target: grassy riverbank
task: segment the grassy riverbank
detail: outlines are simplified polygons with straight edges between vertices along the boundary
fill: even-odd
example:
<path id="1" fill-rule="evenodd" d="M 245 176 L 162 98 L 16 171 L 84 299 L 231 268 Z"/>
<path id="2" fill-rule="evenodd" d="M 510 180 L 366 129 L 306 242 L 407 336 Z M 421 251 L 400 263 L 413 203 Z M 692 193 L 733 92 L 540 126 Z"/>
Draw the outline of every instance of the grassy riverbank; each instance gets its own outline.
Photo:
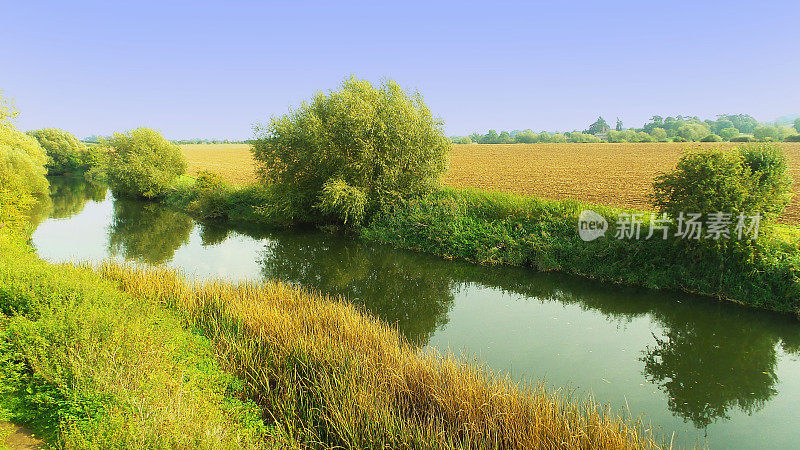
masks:
<path id="1" fill-rule="evenodd" d="M 715 297 L 759 308 L 794 314 L 800 313 L 800 227 L 777 224 L 762 227 L 758 241 L 746 249 L 694 245 L 679 239 L 645 239 L 648 227 L 646 213 L 642 240 L 615 239 L 613 229 L 605 237 L 589 242 L 582 241 L 577 232 L 578 216 L 583 209 L 590 209 L 613 221 L 622 210 L 570 201 L 552 201 L 488 191 L 444 188 L 416 200 L 405 201 L 389 210 L 383 210 L 356 231 L 363 237 L 402 248 L 426 252 L 452 259 L 460 259 L 483 264 L 504 264 L 530 267 L 540 271 L 557 271 L 613 283 L 683 291 Z M 256 223 L 268 226 L 285 225 L 290 221 L 281 215 L 280 199 L 272 196 L 269 190 L 256 186 L 234 187 L 212 176 L 201 176 L 199 183 L 188 177 L 182 177 L 164 201 L 168 204 L 187 211 L 200 218 Z"/>
<path id="2" fill-rule="evenodd" d="M 189 283 L 173 271 L 106 264 L 96 269 L 43 262 L 23 244 L 5 242 L 0 253 L 0 298 L 2 306 L 0 340 L 3 350 L 0 362 L 1 419 L 27 425 L 51 443 L 74 448 L 97 446 L 174 448 L 179 447 L 236 448 L 313 445 L 355 447 L 504 447 L 633 448 L 658 446 L 639 428 L 583 398 L 548 392 L 540 386 L 526 387 L 452 359 L 415 353 L 396 331 L 349 305 L 277 283 Z"/>

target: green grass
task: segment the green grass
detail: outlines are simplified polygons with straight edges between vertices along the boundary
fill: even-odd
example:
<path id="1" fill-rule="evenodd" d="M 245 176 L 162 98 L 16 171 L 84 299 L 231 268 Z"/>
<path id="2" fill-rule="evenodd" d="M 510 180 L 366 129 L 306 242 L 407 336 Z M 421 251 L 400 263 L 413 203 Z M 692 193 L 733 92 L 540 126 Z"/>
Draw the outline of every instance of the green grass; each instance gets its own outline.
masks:
<path id="1" fill-rule="evenodd" d="M 215 354 L 211 341 L 192 329 L 176 314 L 156 303 L 125 294 L 87 268 L 50 264 L 37 258 L 26 245 L 6 241 L 0 246 L 0 419 L 27 425 L 53 445 L 75 448 L 187 448 L 245 448 L 255 446 L 265 430 L 258 408 L 242 395 L 243 383 L 223 370 Z"/>
<path id="2" fill-rule="evenodd" d="M 445 189 L 421 199 L 409 201 L 378 216 L 360 232 L 365 238 L 401 247 L 484 264 L 504 264 L 526 266 L 542 271 L 558 271 L 614 283 L 646 286 L 652 288 L 686 291 L 721 298 L 756 307 L 791 313 L 800 313 L 800 256 L 797 237 L 800 233 L 796 227 L 777 225 L 761 229 L 763 236 L 751 247 L 696 245 L 680 239 L 621 240 L 613 238 L 613 230 L 609 230 L 605 237 L 589 242 L 582 241 L 577 234 L 578 216 L 583 209 L 592 209 L 607 218 L 614 218 L 621 210 L 567 201 L 548 201 L 500 193 L 467 190 Z M 646 222 L 642 227 L 646 235 Z"/>

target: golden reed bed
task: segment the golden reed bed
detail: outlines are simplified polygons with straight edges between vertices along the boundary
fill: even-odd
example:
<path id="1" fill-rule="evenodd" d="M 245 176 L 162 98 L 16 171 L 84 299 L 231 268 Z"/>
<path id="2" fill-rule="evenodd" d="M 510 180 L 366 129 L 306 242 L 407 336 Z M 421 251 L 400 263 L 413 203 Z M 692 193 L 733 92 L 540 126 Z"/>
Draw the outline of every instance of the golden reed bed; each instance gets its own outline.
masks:
<path id="1" fill-rule="evenodd" d="M 455 145 L 450 158 L 450 167 L 443 181 L 450 186 L 497 190 L 552 199 L 571 198 L 604 205 L 644 209 L 650 209 L 649 196 L 652 192 L 651 185 L 653 179 L 658 173 L 671 170 L 683 152 L 688 149 L 708 147 L 730 147 L 742 144 L 730 143 L 626 143 L 620 144 L 603 143 L 599 144 L 521 144 L 499 145 Z M 243 184 L 255 180 L 254 164 L 247 144 L 219 144 L 215 145 L 186 145 L 182 147 L 189 162 L 190 174 L 200 170 L 211 170 L 219 173 L 232 183 Z M 800 143 L 782 143 L 790 165 L 790 172 L 796 181 L 794 191 L 800 193 Z M 788 223 L 800 223 L 800 196 L 795 196 L 781 220 Z"/>

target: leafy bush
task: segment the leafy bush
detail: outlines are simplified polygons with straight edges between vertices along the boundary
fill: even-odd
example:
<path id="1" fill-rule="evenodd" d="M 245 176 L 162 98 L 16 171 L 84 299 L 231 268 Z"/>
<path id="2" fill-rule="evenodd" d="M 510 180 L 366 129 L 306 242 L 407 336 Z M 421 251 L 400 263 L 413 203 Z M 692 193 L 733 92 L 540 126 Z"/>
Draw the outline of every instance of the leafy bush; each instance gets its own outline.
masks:
<path id="1" fill-rule="evenodd" d="M 785 138 L 785 142 L 800 142 L 800 134 L 794 134 L 796 135 L 791 135 Z"/>
<path id="2" fill-rule="evenodd" d="M 726 141 L 730 141 L 736 138 L 740 134 L 738 130 L 736 128 L 732 127 L 727 127 L 729 128 L 724 128 L 719 131 L 719 135 L 722 139 Z"/>
<path id="3" fill-rule="evenodd" d="M 749 136 L 737 136 L 730 139 L 731 142 L 752 142 L 755 140 Z"/>
<path id="4" fill-rule="evenodd" d="M 28 132 L 29 135 L 33 136 L 47 153 L 47 162 L 46 167 L 49 175 L 56 175 L 73 172 L 86 169 L 86 159 L 84 154 L 86 150 L 85 144 L 79 141 L 75 136 L 68 132 L 57 128 L 46 128 Z"/>
<path id="5" fill-rule="evenodd" d="M 713 134 L 704 137 L 699 141 L 702 142 L 718 142 L 722 141 L 721 137 L 717 135 Z"/>
<path id="6" fill-rule="evenodd" d="M 37 196 L 48 196 L 48 182 L 45 177 L 46 173 L 45 164 L 47 159 L 44 151 L 35 139 L 18 130 L 11 121 L 17 116 L 17 112 L 4 101 L 0 91 L 0 234 L 6 234 L 9 230 L 15 233 L 21 232 L 25 225 L 24 212 L 34 204 Z"/>
<path id="7" fill-rule="evenodd" d="M 325 214 L 332 214 L 336 220 L 355 224 L 359 217 L 367 218 L 376 211 L 401 199 L 415 197 L 430 191 L 437 183 L 447 164 L 446 155 L 452 145 L 443 132 L 441 121 L 433 117 L 419 93 L 407 94 L 395 81 L 387 80 L 376 88 L 366 81 L 350 77 L 337 92 L 320 93 L 288 115 L 272 119 L 268 125 L 257 125 L 253 149 L 261 180 L 272 190 L 287 218 L 294 222 L 317 222 L 325 219 Z"/>
<path id="8" fill-rule="evenodd" d="M 193 187 L 193 192 L 194 198 L 188 206 L 188 211 L 202 218 L 210 219 L 227 218 L 227 198 L 228 186 L 219 174 L 207 171 L 201 171 L 198 175 L 197 179 Z"/>
<path id="9" fill-rule="evenodd" d="M 157 131 L 147 128 L 138 128 L 125 133 L 115 133 L 111 138 L 102 140 L 101 145 L 109 149 L 107 174 L 108 184 L 116 196 L 141 197 L 150 199 L 164 196 L 173 181 L 186 170 L 186 163 L 179 147 L 167 140 Z"/>
<path id="10" fill-rule="evenodd" d="M 676 136 L 671 140 L 674 142 L 687 142 L 687 139 L 684 138 L 680 136 Z"/>
<path id="11" fill-rule="evenodd" d="M 367 203 L 367 196 L 363 191 L 357 188 L 350 186 L 342 180 L 337 179 L 328 181 L 324 184 L 322 194 L 320 198 L 319 208 L 324 213 L 333 215 L 341 219 L 343 223 L 360 223 L 363 219 Z"/>
<path id="12" fill-rule="evenodd" d="M 695 213 L 724 212 L 753 214 L 760 213 L 766 217 L 774 217 L 782 212 L 791 197 L 791 179 L 788 175 L 786 161 L 780 147 L 762 144 L 742 147 L 732 151 L 712 150 L 689 153 L 682 157 L 673 172 L 660 175 L 654 183 L 654 203 L 662 211 L 676 218 L 680 213 Z"/>

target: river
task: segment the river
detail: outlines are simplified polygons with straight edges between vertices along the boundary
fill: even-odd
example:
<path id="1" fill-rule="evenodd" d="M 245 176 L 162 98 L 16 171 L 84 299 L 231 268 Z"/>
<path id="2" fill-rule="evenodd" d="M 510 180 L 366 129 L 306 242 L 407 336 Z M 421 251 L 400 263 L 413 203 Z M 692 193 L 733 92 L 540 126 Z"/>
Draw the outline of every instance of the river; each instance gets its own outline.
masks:
<path id="1" fill-rule="evenodd" d="M 587 395 L 651 424 L 657 436 L 682 447 L 706 443 L 715 448 L 793 448 L 800 444 L 800 323 L 796 318 L 691 295 L 609 285 L 566 275 L 536 273 L 523 268 L 478 266 L 395 249 L 353 238 L 307 230 L 279 231 L 199 223 L 184 214 L 153 203 L 114 199 L 102 186 L 89 185 L 80 180 L 62 177 L 51 179 L 51 202 L 36 211 L 33 244 L 40 256 L 51 261 L 97 261 L 108 258 L 175 267 L 192 277 L 218 277 L 232 280 L 266 278 L 282 280 L 340 296 L 392 324 L 422 351 L 452 352 L 523 380 L 543 380 L 554 389 L 560 388 L 579 396 Z"/>

